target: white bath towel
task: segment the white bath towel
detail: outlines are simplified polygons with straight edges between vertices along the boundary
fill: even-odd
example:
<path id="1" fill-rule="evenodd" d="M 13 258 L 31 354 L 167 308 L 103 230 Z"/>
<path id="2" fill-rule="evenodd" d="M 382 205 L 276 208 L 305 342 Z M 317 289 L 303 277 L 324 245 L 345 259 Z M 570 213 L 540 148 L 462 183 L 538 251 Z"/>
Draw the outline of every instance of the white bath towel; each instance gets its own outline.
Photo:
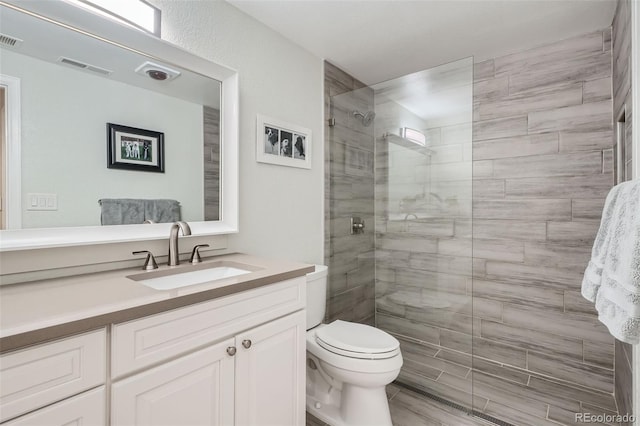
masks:
<path id="1" fill-rule="evenodd" d="M 599 231 L 595 240 L 591 259 L 585 271 L 582 286 L 582 295 L 594 303 L 601 322 L 606 325 L 612 335 L 621 341 L 634 344 L 640 342 L 640 178 L 614 186 L 606 200 Z"/>

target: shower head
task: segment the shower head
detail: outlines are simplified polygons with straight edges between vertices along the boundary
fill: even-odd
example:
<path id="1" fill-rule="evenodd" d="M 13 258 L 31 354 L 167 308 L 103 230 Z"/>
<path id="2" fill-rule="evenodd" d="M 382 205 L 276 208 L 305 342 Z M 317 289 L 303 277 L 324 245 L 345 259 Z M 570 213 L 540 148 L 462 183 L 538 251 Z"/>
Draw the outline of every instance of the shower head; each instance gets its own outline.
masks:
<path id="1" fill-rule="evenodd" d="M 368 127 L 375 118 L 376 115 L 374 111 L 368 111 L 364 113 L 363 113 L 359 111 L 353 111 L 353 115 L 361 119 L 363 126 Z"/>

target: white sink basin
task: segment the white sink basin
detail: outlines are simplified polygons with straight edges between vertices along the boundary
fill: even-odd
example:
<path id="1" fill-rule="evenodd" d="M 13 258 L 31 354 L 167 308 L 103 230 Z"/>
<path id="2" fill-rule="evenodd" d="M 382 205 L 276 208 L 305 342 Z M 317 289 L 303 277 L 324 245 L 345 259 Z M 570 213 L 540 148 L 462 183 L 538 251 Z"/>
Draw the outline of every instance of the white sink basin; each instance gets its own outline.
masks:
<path id="1" fill-rule="evenodd" d="M 220 261 L 210 265 L 203 264 L 192 267 L 187 266 L 177 269 L 171 269 L 163 271 L 156 271 L 128 276 L 126 277 L 146 286 L 158 290 L 169 290 L 194 285 L 206 283 L 214 281 L 246 274 L 253 272 L 252 270 L 242 268 L 238 266 L 220 265 Z"/>

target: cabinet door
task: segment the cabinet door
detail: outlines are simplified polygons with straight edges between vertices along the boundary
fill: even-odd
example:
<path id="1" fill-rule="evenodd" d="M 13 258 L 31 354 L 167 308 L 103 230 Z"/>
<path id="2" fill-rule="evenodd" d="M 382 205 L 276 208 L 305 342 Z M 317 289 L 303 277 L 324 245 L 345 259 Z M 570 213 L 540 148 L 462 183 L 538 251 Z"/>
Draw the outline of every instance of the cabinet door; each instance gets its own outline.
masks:
<path id="1" fill-rule="evenodd" d="M 305 424 L 305 362 L 306 348 L 305 331 L 306 311 L 300 311 L 236 336 L 236 425 L 271 425 L 276 426 L 301 425 Z"/>
<path id="2" fill-rule="evenodd" d="M 133 426 L 180 425 L 222 425 L 226 426 L 234 424 L 234 356 L 227 354 L 227 348 L 234 346 L 234 339 L 228 339 L 223 342 L 177 359 L 115 383 L 112 387 L 111 421 L 113 425 Z"/>
<path id="3" fill-rule="evenodd" d="M 3 426 L 81 426 L 85 425 L 98 426 L 103 426 L 106 424 L 105 403 L 105 393 L 104 386 L 99 388 L 92 390 L 33 412 L 3 424 Z"/>

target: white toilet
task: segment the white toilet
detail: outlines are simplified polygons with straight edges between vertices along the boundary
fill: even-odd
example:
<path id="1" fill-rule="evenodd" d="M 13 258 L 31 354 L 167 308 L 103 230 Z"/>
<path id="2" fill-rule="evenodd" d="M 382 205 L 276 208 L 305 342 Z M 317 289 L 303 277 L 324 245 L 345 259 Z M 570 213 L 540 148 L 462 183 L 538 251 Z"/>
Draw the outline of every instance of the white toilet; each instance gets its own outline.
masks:
<path id="1" fill-rule="evenodd" d="M 327 281 L 327 266 L 317 265 L 314 273 L 307 274 L 307 367 L 306 408 L 309 413 L 332 426 L 392 426 L 385 387 L 397 377 L 403 363 L 398 340 L 383 331 L 367 325 L 337 320 L 329 324 L 321 324 L 325 314 Z"/>

